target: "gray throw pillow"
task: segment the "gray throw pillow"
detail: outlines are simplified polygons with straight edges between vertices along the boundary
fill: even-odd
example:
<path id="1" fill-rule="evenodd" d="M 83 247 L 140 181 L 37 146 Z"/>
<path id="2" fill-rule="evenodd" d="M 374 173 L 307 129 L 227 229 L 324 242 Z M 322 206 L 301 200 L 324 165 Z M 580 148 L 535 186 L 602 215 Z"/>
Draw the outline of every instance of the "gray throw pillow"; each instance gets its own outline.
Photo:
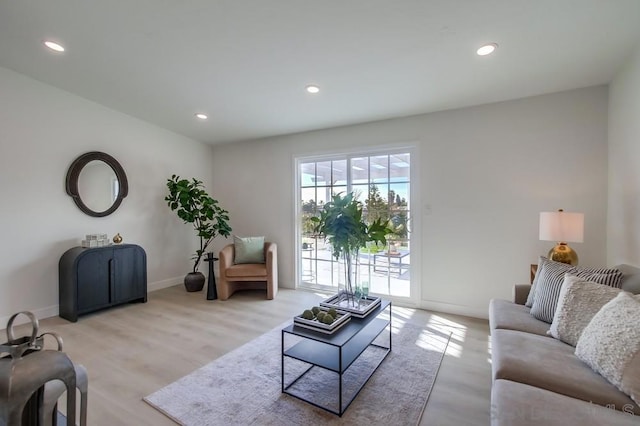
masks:
<path id="1" fill-rule="evenodd" d="M 248 264 L 265 263 L 264 244 L 264 237 L 246 237 L 242 238 L 234 235 L 234 244 L 235 248 L 234 263 L 237 264 Z"/>
<path id="2" fill-rule="evenodd" d="M 640 301 L 638 297 L 626 292 L 621 292 L 613 299 L 602 307 L 585 328 L 576 345 L 575 355 L 623 392 L 631 397 L 636 403 L 640 403 L 640 326 Z"/>
<path id="3" fill-rule="evenodd" d="M 585 268 L 571 267 L 567 268 L 568 265 L 552 261 L 544 262 L 535 290 L 534 301 L 530 313 L 536 318 L 548 323 L 552 323 L 556 309 L 565 273 L 566 273 L 594 282 L 612 287 L 619 288 L 621 284 L 622 274 L 619 270 L 615 269 L 601 268 L 597 269 L 593 268 Z"/>
<path id="4" fill-rule="evenodd" d="M 548 334 L 575 347 L 580 336 L 595 314 L 607 303 L 618 295 L 622 290 L 586 280 L 569 274 L 565 274 L 552 324 Z"/>

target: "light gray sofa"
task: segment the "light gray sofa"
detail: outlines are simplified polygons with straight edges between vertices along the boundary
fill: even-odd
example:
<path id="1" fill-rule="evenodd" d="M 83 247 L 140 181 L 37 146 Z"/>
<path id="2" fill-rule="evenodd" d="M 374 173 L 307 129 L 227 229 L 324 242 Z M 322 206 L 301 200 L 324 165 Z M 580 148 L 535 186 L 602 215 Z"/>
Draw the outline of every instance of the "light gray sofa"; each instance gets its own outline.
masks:
<path id="1" fill-rule="evenodd" d="M 575 348 L 547 335 L 550 325 L 535 318 L 529 313 L 530 309 L 524 306 L 531 285 L 515 285 L 513 301 L 491 299 L 489 311 L 491 338 L 492 369 L 491 426 L 561 425 L 565 426 L 640 425 L 640 407 L 632 400 L 574 355 Z M 640 294 L 640 269 L 627 265 L 621 265 L 617 267 L 624 273 L 622 288 L 635 294 Z"/>

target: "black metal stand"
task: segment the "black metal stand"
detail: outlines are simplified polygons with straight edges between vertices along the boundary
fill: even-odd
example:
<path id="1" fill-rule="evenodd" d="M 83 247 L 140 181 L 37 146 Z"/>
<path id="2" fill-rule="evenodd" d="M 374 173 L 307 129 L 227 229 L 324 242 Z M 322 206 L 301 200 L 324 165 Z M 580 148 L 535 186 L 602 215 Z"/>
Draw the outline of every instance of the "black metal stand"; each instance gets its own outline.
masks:
<path id="1" fill-rule="evenodd" d="M 217 291 L 215 278 L 214 271 L 214 262 L 220 259 L 213 256 L 213 253 L 209 252 L 204 260 L 209 263 L 208 285 L 207 288 L 207 300 L 213 300 L 217 299 Z"/>

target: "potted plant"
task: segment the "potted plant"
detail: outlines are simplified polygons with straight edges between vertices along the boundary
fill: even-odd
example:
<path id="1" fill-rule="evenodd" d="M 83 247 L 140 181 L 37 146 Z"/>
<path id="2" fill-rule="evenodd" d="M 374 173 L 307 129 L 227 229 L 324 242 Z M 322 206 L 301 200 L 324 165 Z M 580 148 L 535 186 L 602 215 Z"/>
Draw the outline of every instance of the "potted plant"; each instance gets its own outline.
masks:
<path id="1" fill-rule="evenodd" d="M 190 180 L 182 179 L 176 175 L 167 180 L 167 187 L 170 193 L 165 198 L 169 207 L 186 223 L 191 223 L 200 241 L 200 247 L 192 258 L 194 261 L 193 270 L 185 276 L 184 283 L 187 291 L 201 291 L 204 285 L 205 277 L 198 270 L 202 257 L 212 240 L 219 235 L 228 237 L 232 230 L 228 223 L 229 219 L 228 211 L 220 207 L 218 201 L 210 197 L 205 190 L 202 182 L 194 178 Z"/>
<path id="2" fill-rule="evenodd" d="M 357 283 L 358 267 L 358 261 L 360 249 L 366 246 L 367 242 L 386 244 L 386 235 L 392 232 L 380 217 L 368 226 L 363 220 L 363 208 L 362 203 L 354 199 L 353 193 L 349 193 L 343 197 L 340 193 L 332 196 L 332 200 L 324 205 L 320 212 L 320 216 L 311 218 L 315 225 L 314 231 L 327 239 L 332 248 L 332 253 L 337 261 L 341 256 L 345 266 L 344 270 L 345 276 L 345 289 L 347 296 L 353 300 L 354 290 L 353 283 Z"/>

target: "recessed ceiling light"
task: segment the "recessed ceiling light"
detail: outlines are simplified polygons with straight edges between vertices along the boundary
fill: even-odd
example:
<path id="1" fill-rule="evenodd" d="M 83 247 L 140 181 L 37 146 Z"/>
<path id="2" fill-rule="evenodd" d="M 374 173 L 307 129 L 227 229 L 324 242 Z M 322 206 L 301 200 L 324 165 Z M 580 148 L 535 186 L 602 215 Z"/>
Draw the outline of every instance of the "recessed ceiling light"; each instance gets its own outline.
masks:
<path id="1" fill-rule="evenodd" d="M 489 55 L 490 54 L 494 52 L 498 46 L 496 43 L 491 43 L 482 46 L 477 50 L 477 54 L 481 56 Z"/>
<path id="2" fill-rule="evenodd" d="M 314 85 L 309 85 L 307 86 L 306 87 L 306 91 L 313 94 L 317 93 L 321 90 L 320 89 L 318 86 Z"/>
<path id="3" fill-rule="evenodd" d="M 206 114 L 202 113 L 197 113 L 196 112 L 195 117 L 199 119 L 204 120 L 208 119 L 208 116 Z"/>
<path id="4" fill-rule="evenodd" d="M 46 40 L 43 42 L 45 46 L 52 50 L 56 52 L 64 52 L 65 50 L 65 48 L 61 45 L 55 42 L 47 40 Z"/>

